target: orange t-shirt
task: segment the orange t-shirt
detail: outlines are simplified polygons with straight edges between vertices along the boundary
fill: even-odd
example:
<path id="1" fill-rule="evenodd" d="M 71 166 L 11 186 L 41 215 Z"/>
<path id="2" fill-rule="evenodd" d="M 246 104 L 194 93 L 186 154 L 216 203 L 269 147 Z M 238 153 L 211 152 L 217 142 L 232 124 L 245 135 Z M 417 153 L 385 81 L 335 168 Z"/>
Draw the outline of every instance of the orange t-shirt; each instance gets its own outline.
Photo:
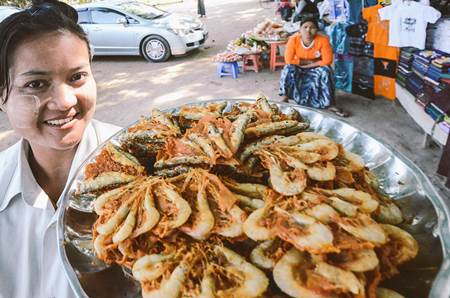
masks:
<path id="1" fill-rule="evenodd" d="M 319 66 L 331 65 L 333 60 L 333 51 L 330 43 L 327 37 L 321 34 L 317 34 L 311 46 L 307 48 L 303 45 L 299 32 L 290 37 L 286 46 L 285 55 L 284 54 L 286 64 L 300 64 L 300 60 L 319 61 Z"/>
<path id="2" fill-rule="evenodd" d="M 388 59 L 396 61 L 398 61 L 400 52 L 400 49 L 397 47 L 392 47 L 387 45 L 375 44 L 374 45 L 374 55 L 373 53 L 374 58 L 381 58 Z"/>
<path id="3" fill-rule="evenodd" d="M 376 44 L 388 45 L 389 37 L 389 21 L 381 21 L 378 12 L 379 8 L 380 9 L 384 7 L 380 4 L 363 9 L 362 13 L 362 17 L 368 22 L 368 29 L 366 37 L 366 41 Z"/>
<path id="4" fill-rule="evenodd" d="M 395 79 L 378 75 L 374 75 L 374 93 L 375 95 L 379 95 L 391 100 L 395 100 L 396 98 L 396 92 Z"/>

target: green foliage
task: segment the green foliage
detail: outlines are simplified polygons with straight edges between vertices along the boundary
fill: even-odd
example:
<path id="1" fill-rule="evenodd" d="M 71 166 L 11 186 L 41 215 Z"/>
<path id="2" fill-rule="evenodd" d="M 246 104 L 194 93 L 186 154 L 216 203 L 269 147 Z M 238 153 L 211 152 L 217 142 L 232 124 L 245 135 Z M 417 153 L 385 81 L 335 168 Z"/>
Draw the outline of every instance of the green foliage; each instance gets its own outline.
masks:
<path id="1" fill-rule="evenodd" d="M 6 0 L 0 0 L 0 6 L 12 6 L 25 7 L 31 3 L 31 1 L 19 0 L 12 1 Z"/>

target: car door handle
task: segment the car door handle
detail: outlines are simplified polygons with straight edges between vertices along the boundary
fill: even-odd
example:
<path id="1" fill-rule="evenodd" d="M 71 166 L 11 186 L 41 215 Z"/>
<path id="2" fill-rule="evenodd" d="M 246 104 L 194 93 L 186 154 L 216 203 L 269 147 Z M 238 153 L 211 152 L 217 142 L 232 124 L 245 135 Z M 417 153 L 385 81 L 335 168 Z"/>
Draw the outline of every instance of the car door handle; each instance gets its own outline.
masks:
<path id="1" fill-rule="evenodd" d="M 95 27 L 91 30 L 94 31 L 100 31 L 103 30 L 99 27 Z"/>

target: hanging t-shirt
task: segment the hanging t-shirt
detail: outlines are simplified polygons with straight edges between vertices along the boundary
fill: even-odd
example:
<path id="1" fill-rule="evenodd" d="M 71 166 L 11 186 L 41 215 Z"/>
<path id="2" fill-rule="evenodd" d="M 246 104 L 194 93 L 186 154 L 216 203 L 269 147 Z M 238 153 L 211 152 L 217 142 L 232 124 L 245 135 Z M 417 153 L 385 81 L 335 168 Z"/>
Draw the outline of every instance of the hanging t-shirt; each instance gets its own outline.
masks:
<path id="1" fill-rule="evenodd" d="M 335 85 L 337 89 L 340 89 L 350 93 L 352 92 L 352 86 L 353 64 L 353 57 L 349 55 L 343 55 L 337 54 L 334 63 L 334 71 Z"/>
<path id="2" fill-rule="evenodd" d="M 395 100 L 396 96 L 396 90 L 395 85 L 396 79 L 378 75 L 374 75 L 374 91 L 375 95 L 379 95 L 391 100 Z"/>
<path id="3" fill-rule="evenodd" d="M 375 45 L 374 46 L 374 50 L 373 57 L 376 58 L 381 58 L 393 60 L 398 61 L 400 52 L 399 48 L 386 45 L 377 44 Z"/>
<path id="4" fill-rule="evenodd" d="M 346 29 L 349 41 L 349 48 L 348 53 L 355 56 L 360 56 L 364 55 L 364 51 L 365 43 L 364 37 L 367 31 L 367 24 L 365 23 L 357 23 L 355 24 L 349 25 Z"/>
<path id="5" fill-rule="evenodd" d="M 379 16 L 378 11 L 384 7 L 380 4 L 363 9 L 362 15 L 363 19 L 367 21 L 368 25 L 368 29 L 366 37 L 366 41 L 376 44 L 388 45 L 389 36 L 389 21 L 382 21 Z"/>
<path id="6" fill-rule="evenodd" d="M 354 65 L 353 69 L 354 73 L 360 76 L 373 78 L 371 79 L 373 84 L 374 66 L 374 59 L 369 57 L 354 57 Z"/>
<path id="7" fill-rule="evenodd" d="M 420 4 L 411 1 L 401 2 L 393 6 L 388 6 L 379 10 L 379 15 L 381 20 L 390 20 L 389 31 L 389 46 L 402 47 L 412 46 L 420 49 L 424 49 L 425 45 L 427 23 L 435 23 L 440 18 L 441 14 L 440 12 L 432 7 Z"/>
<path id="8" fill-rule="evenodd" d="M 415 0 L 415 2 L 420 3 L 420 4 L 429 6 L 430 5 L 430 1 L 428 0 L 418 0 L 420 1 Z M 394 5 L 400 4 L 400 3 L 404 1 L 405 0 L 391 0 L 391 4 Z"/>
<path id="9" fill-rule="evenodd" d="M 362 1 L 360 0 L 348 0 L 349 6 L 349 19 L 348 19 L 350 22 L 357 23 L 361 21 Z"/>
<path id="10" fill-rule="evenodd" d="M 337 22 L 342 22 L 349 21 L 350 15 L 350 6 L 348 1 L 346 0 L 327 0 L 330 4 L 330 13 L 329 18 Z"/>
<path id="11" fill-rule="evenodd" d="M 397 61 L 386 59 L 375 58 L 374 61 L 374 71 L 376 75 L 379 75 L 387 77 L 396 78 L 397 65 Z"/>
<path id="12" fill-rule="evenodd" d="M 346 28 L 351 24 L 347 22 L 337 22 L 325 27 L 324 31 L 328 36 L 334 52 L 338 54 L 347 54 L 348 52 L 349 46 L 349 42 L 348 37 L 349 37 L 346 32 Z"/>

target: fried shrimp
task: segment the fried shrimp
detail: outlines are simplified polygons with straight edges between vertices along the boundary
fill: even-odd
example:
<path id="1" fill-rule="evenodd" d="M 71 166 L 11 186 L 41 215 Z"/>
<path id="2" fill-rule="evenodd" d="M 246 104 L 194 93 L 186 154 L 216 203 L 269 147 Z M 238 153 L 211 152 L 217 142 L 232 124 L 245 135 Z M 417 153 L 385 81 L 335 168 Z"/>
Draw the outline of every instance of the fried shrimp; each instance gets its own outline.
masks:
<path id="1" fill-rule="evenodd" d="M 208 267 L 205 271 L 204 275 L 201 281 L 200 288 L 201 286 L 200 293 L 197 297 L 198 298 L 215 298 L 216 289 L 215 286 L 214 281 L 210 272 L 212 270 Z"/>
<path id="2" fill-rule="evenodd" d="M 127 185 L 127 186 L 116 188 L 106 192 L 96 198 L 93 204 L 94 208 L 94 212 L 95 211 L 97 215 L 102 215 L 104 211 L 106 205 L 111 201 L 116 200 L 129 189 L 130 185 Z"/>
<path id="3" fill-rule="evenodd" d="M 395 226 L 387 224 L 380 225 L 387 235 L 389 242 L 385 245 L 391 248 L 390 252 L 392 253 L 391 260 L 397 264 L 402 264 L 416 257 L 419 249 L 417 241 L 407 232 Z"/>
<path id="4" fill-rule="evenodd" d="M 168 232 L 183 225 L 188 219 L 191 214 L 191 208 L 187 201 L 182 198 L 179 193 L 166 183 L 165 182 L 161 182 L 157 184 L 156 183 L 154 191 L 156 195 L 158 203 L 159 209 L 164 215 L 163 216 L 156 227 L 157 231 L 156 232 L 164 235 Z"/>
<path id="5" fill-rule="evenodd" d="M 236 205 L 231 208 L 229 212 L 226 216 L 226 222 L 225 222 L 216 226 L 215 231 L 216 233 L 225 237 L 233 238 L 241 236 L 244 232 L 243 225 L 247 217 L 245 212 Z"/>
<path id="6" fill-rule="evenodd" d="M 306 281 L 301 279 L 305 272 L 306 274 L 307 262 L 306 255 L 296 249 L 290 249 L 275 265 L 273 271 L 273 278 L 278 287 L 285 293 L 292 297 L 301 298 L 325 298 L 331 296 L 307 288 Z"/>
<path id="7" fill-rule="evenodd" d="M 336 159 L 336 164 L 337 168 L 341 170 L 345 170 L 351 172 L 358 172 L 364 169 L 365 165 L 364 161 L 361 156 L 358 155 L 354 153 L 348 151 L 344 149 L 340 145 L 340 151 L 338 156 Z"/>
<path id="8" fill-rule="evenodd" d="M 338 214 L 333 208 L 326 204 L 319 204 L 305 210 L 305 214 L 310 216 L 323 223 L 328 223 L 332 221 L 332 218 L 335 218 L 339 216 Z"/>
<path id="9" fill-rule="evenodd" d="M 324 166 L 318 163 L 317 163 L 307 168 L 307 173 L 309 177 L 313 180 L 318 181 L 331 181 L 335 179 L 336 175 L 336 169 L 332 162 L 325 162 Z"/>
<path id="10" fill-rule="evenodd" d="M 325 279 L 330 283 L 337 289 L 341 290 L 345 292 L 349 292 L 355 295 L 360 294 L 364 291 L 364 286 L 353 273 L 328 264 L 324 262 L 318 262 L 315 267 L 314 272 Z"/>
<path id="11" fill-rule="evenodd" d="M 104 260 L 105 259 L 106 259 L 108 247 L 107 246 L 107 240 L 108 240 L 106 235 L 102 235 L 100 234 L 95 237 L 93 245 L 94 247 L 95 254 L 100 258 Z"/>
<path id="12" fill-rule="evenodd" d="M 338 156 L 339 150 L 337 145 L 334 141 L 327 139 L 317 139 L 306 143 L 303 143 L 296 145 L 299 149 L 303 151 L 316 153 L 320 155 L 321 156 L 321 160 L 325 161 L 329 161 L 332 160 Z"/>
<path id="13" fill-rule="evenodd" d="M 178 298 L 181 292 L 181 289 L 186 278 L 186 273 L 190 266 L 186 263 L 181 263 L 173 270 L 168 279 L 163 279 L 160 285 L 159 289 L 154 290 L 146 291 L 145 286 L 142 292 L 143 298 Z"/>
<path id="14" fill-rule="evenodd" d="M 134 238 L 151 230 L 155 227 L 158 222 L 160 218 L 160 214 L 156 208 L 154 201 L 154 197 L 152 193 L 151 186 L 148 186 L 141 192 L 144 196 L 138 210 L 138 217 L 137 221 L 136 226 L 131 236 L 133 238 Z"/>
<path id="15" fill-rule="evenodd" d="M 326 199 L 328 200 L 330 205 L 340 213 L 348 217 L 355 217 L 358 212 L 358 207 L 352 204 L 337 197 L 332 196 Z"/>
<path id="16" fill-rule="evenodd" d="M 214 216 L 209 207 L 206 195 L 206 185 L 204 181 L 200 186 L 196 196 L 196 212 L 193 212 L 191 216 L 195 216 L 195 217 L 191 226 L 184 226 L 180 227 L 180 230 L 193 238 L 197 240 L 204 240 L 214 227 L 215 223 Z"/>
<path id="17" fill-rule="evenodd" d="M 273 239 L 276 235 L 275 231 L 271 228 L 264 226 L 265 219 L 269 215 L 269 211 L 270 207 L 265 205 L 264 207 L 256 210 L 251 213 L 246 220 L 243 225 L 243 229 L 246 235 L 251 239 L 256 241 L 261 240 L 266 240 Z"/>
<path id="18" fill-rule="evenodd" d="M 109 235 L 113 233 L 118 227 L 127 217 L 129 213 L 134 202 L 135 197 L 131 197 L 126 201 L 122 204 L 121 203 L 120 207 L 115 214 L 104 223 L 97 226 L 96 229 L 97 232 L 102 235 Z"/>
<path id="19" fill-rule="evenodd" d="M 286 252 L 288 246 L 280 239 L 276 239 L 274 240 L 267 240 L 260 243 L 253 249 L 250 255 L 250 259 L 252 263 L 263 269 L 272 269 L 276 263 Z"/>
<path id="20" fill-rule="evenodd" d="M 146 255 L 138 259 L 133 265 L 132 270 L 133 277 L 139 281 L 152 281 L 162 276 L 165 270 L 164 265 L 165 262 L 173 258 L 172 254 L 165 255 L 161 254 L 155 254 L 151 255 Z"/>
<path id="21" fill-rule="evenodd" d="M 136 215 L 138 206 L 138 202 L 139 201 L 135 200 L 132 205 L 125 219 L 122 224 L 118 229 L 113 236 L 113 243 L 119 243 L 123 241 L 131 235 L 135 227 L 136 221 Z"/>
<path id="22" fill-rule="evenodd" d="M 333 264 L 343 269 L 355 272 L 365 272 L 373 270 L 379 265 L 379 261 L 377 255 L 373 249 L 360 249 L 358 250 L 344 250 L 337 254 L 333 254 L 329 255 L 329 261 Z"/>
<path id="23" fill-rule="evenodd" d="M 367 213 L 371 213 L 377 209 L 379 205 L 378 201 L 372 198 L 372 196 L 368 193 L 350 188 L 341 188 L 337 189 L 331 190 L 320 189 L 316 189 L 322 193 L 331 196 L 336 196 L 355 205 L 357 205 L 359 209 L 363 212 Z"/>
<path id="24" fill-rule="evenodd" d="M 266 269 L 270 269 L 274 267 L 275 263 L 275 261 L 269 258 L 265 252 L 268 249 L 273 245 L 274 241 L 272 240 L 267 240 L 263 242 L 262 242 L 256 247 L 253 249 L 250 255 L 250 260 L 256 265 L 261 268 Z"/>
<path id="25" fill-rule="evenodd" d="M 386 243 L 387 239 L 386 233 L 381 226 L 368 216 L 364 214 L 360 213 L 354 218 L 346 218 L 342 217 L 333 219 L 340 227 L 349 233 L 360 239 L 368 241 L 376 245 L 380 245 Z"/>
<path id="26" fill-rule="evenodd" d="M 261 159 L 265 167 L 269 170 L 270 176 L 270 184 L 273 189 L 281 194 L 289 196 L 290 195 L 295 195 L 300 193 L 306 188 L 307 184 L 307 180 L 305 171 L 301 169 L 296 169 L 292 171 L 284 171 L 276 157 L 272 154 L 270 152 L 261 150 L 259 153 Z"/>
<path id="27" fill-rule="evenodd" d="M 269 147 L 270 151 L 281 161 L 285 163 L 290 167 L 294 169 L 306 170 L 306 172 L 309 178 L 316 181 L 330 181 L 335 179 L 336 175 L 336 169 L 332 162 L 320 162 L 321 158 L 319 154 L 311 152 L 303 151 L 296 149 L 292 150 L 292 147 L 285 147 L 273 145 L 274 146 Z"/>
<path id="28" fill-rule="evenodd" d="M 298 212 L 288 212 L 277 207 L 274 208 L 276 212 L 281 215 L 278 219 L 277 228 L 277 235 L 284 240 L 290 243 L 300 250 L 306 250 L 314 252 L 327 252 L 336 250 L 333 246 L 333 234 L 329 227 L 319 222 L 312 217 Z"/>
<path id="29" fill-rule="evenodd" d="M 237 286 L 225 290 L 221 290 L 218 294 L 224 297 L 258 297 L 264 293 L 269 285 L 269 281 L 265 274 L 259 269 L 247 261 L 238 254 L 231 250 L 223 246 L 215 246 L 215 252 L 224 256 L 229 264 L 225 265 L 227 269 L 240 275 L 242 278 Z"/>

